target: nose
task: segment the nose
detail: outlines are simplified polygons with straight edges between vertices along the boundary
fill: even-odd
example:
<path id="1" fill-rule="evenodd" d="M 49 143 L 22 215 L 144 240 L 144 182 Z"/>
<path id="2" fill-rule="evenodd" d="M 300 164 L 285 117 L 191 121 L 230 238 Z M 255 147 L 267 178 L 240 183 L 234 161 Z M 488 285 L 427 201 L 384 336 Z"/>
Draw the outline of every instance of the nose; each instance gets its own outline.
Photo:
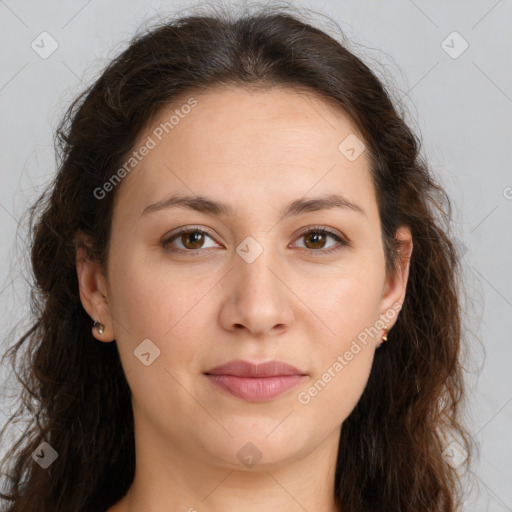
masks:
<path id="1" fill-rule="evenodd" d="M 227 293 L 222 308 L 220 319 L 222 326 L 229 331 L 244 330 L 254 337 L 273 336 L 280 334 L 289 329 L 294 319 L 293 304 L 294 295 L 280 266 L 268 256 L 269 251 L 265 251 L 251 264 L 236 255 L 235 268 L 228 274 Z"/>

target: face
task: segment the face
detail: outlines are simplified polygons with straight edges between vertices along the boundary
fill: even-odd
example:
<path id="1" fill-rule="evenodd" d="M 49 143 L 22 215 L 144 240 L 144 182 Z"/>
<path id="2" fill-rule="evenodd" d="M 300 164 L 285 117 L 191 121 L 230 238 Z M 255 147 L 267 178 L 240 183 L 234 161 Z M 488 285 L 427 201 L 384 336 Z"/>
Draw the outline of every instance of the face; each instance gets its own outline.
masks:
<path id="1" fill-rule="evenodd" d="M 316 96 L 284 89 L 254 92 L 233 88 L 192 95 L 197 103 L 186 109 L 187 99 L 162 111 L 145 132 L 141 133 L 135 148 L 151 147 L 117 187 L 107 273 L 87 259 L 78 259 L 82 303 L 91 316 L 106 325 L 103 335 L 95 334 L 102 342 L 115 340 L 132 394 L 136 430 L 147 432 L 145 443 L 164 444 L 184 457 L 228 468 L 241 468 L 251 455 L 262 468 L 293 461 L 319 450 L 324 440 L 338 438 L 341 425 L 358 401 L 366 385 L 375 352 L 384 334 L 384 326 L 392 327 L 405 294 L 408 265 L 393 276 L 386 276 L 379 213 L 366 150 L 359 154 L 361 137 L 346 116 Z M 205 374 L 220 365 L 239 360 L 254 363 L 277 361 L 296 368 L 292 377 L 276 365 L 269 367 L 270 377 L 227 376 L 227 370 L 214 377 Z M 411 248 L 409 231 L 403 228 L 398 234 Z M 161 127 L 178 110 L 168 134 Z M 181 195 L 191 197 L 196 203 L 175 202 Z M 219 212 L 208 201 L 225 204 Z"/>

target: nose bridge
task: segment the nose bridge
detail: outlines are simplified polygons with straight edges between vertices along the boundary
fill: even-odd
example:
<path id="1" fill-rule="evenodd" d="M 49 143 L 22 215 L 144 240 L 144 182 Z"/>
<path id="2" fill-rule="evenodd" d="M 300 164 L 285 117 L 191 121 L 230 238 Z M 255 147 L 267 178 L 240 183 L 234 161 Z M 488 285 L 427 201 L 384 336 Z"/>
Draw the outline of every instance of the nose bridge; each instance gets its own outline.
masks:
<path id="1" fill-rule="evenodd" d="M 252 237 L 248 237 L 236 247 L 237 257 L 234 272 L 237 285 L 237 294 L 248 292 L 252 296 L 260 296 L 268 301 L 277 299 L 280 292 L 279 287 L 279 281 L 275 275 L 278 271 L 279 265 L 278 259 L 268 243 L 264 248 L 263 243 L 257 241 Z"/>
<path id="2" fill-rule="evenodd" d="M 230 278 L 232 280 L 230 304 L 236 305 L 228 310 L 232 313 L 224 317 L 232 327 L 243 325 L 254 334 L 266 332 L 274 327 L 288 324 L 291 319 L 291 307 L 286 292 L 287 288 L 280 281 L 284 278 L 279 278 L 280 270 L 279 258 L 270 247 L 264 247 L 262 243 L 251 237 L 247 237 L 237 246 L 233 271 Z"/>

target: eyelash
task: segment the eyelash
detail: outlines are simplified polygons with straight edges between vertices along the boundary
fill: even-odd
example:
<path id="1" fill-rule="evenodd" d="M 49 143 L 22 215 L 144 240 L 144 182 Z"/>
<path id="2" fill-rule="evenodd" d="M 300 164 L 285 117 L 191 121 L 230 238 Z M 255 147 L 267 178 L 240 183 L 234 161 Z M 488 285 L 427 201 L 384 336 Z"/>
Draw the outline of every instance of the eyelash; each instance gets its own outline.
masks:
<path id="1" fill-rule="evenodd" d="M 313 226 L 299 236 L 298 239 L 303 237 L 312 233 L 318 233 L 330 236 L 341 245 L 325 249 L 321 249 L 317 250 L 313 249 L 305 249 L 308 251 L 316 255 L 323 255 L 332 253 L 337 251 L 344 247 L 349 245 L 349 243 L 337 234 L 324 226 Z M 174 248 L 169 250 L 168 245 L 184 233 L 193 233 L 198 232 L 206 235 L 213 239 L 212 235 L 207 231 L 201 228 L 192 226 L 193 227 L 186 227 L 182 228 L 171 236 L 162 241 L 162 245 L 167 251 L 175 253 L 185 253 L 189 254 L 193 253 L 197 253 L 201 251 L 201 249 L 186 249 L 188 250 Z"/>

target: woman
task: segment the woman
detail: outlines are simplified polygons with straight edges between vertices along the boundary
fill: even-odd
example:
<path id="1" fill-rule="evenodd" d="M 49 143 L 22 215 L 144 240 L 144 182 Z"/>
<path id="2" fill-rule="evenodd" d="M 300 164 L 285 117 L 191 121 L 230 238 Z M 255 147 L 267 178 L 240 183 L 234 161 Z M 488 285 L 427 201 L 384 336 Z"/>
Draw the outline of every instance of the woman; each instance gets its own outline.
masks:
<path id="1" fill-rule="evenodd" d="M 9 352 L 14 354 L 26 345 L 23 403 L 38 402 L 29 431 L 8 454 L 7 511 L 94 511 L 123 512 L 176 510 L 363 511 L 456 511 L 460 500 L 459 472 L 469 461 L 469 437 L 459 422 L 463 385 L 460 357 L 461 325 L 455 249 L 439 218 L 448 199 L 419 155 L 419 141 L 394 108 L 385 89 L 369 68 L 338 41 L 284 9 L 264 10 L 234 18 L 224 14 L 190 16 L 165 23 L 135 40 L 72 105 L 58 130 L 61 159 L 56 179 L 32 209 L 32 261 L 35 277 L 33 326 Z"/>

